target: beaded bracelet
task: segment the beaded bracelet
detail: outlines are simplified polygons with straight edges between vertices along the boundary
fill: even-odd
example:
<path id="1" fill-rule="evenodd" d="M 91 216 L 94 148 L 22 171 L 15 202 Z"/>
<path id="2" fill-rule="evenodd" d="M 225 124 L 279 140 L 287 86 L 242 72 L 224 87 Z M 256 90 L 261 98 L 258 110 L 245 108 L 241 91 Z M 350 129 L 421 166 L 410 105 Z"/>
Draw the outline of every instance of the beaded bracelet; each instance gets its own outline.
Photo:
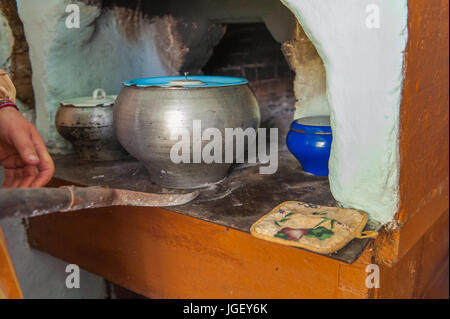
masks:
<path id="1" fill-rule="evenodd" d="M 19 111 L 19 110 L 16 104 L 10 100 L 8 99 L 0 99 L 0 109 L 7 107 L 13 107 L 17 110 Z"/>

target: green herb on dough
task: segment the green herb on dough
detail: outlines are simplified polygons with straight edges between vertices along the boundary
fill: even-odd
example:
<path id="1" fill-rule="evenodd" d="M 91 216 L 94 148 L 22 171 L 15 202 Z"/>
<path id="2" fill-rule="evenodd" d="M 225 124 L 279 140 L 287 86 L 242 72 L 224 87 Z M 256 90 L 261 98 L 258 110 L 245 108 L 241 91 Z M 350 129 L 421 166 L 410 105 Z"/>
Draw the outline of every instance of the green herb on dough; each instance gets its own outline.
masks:
<path id="1" fill-rule="evenodd" d="M 289 213 L 284 216 L 287 217 L 288 217 L 296 213 L 294 212 L 289 212 Z"/>
<path id="2" fill-rule="evenodd" d="M 324 212 L 313 212 L 312 215 L 325 215 L 328 213 Z"/>
<path id="3" fill-rule="evenodd" d="M 288 238 L 286 234 L 282 233 L 278 233 L 273 236 L 275 237 L 281 238 L 283 239 L 288 240 Z"/>
<path id="4" fill-rule="evenodd" d="M 332 231 L 322 226 L 320 227 L 319 227 L 312 229 L 309 230 L 308 234 L 306 234 L 306 237 L 314 237 L 320 240 L 324 240 L 330 238 L 335 233 Z"/>

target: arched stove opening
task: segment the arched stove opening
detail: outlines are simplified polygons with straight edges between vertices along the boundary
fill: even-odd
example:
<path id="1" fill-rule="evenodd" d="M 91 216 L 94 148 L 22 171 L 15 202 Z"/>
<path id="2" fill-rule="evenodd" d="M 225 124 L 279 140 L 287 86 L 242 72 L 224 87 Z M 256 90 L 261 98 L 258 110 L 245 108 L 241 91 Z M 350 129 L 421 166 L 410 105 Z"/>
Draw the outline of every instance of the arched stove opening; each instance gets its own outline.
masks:
<path id="1" fill-rule="evenodd" d="M 94 87 L 102 87 L 112 94 L 119 92 L 121 82 L 130 78 L 181 74 L 185 71 L 203 69 L 224 33 L 223 24 L 240 23 L 264 23 L 283 50 L 291 68 L 295 71 L 294 90 L 297 99 L 295 117 L 320 113 L 330 113 L 334 137 L 330 165 L 330 184 L 334 197 L 345 206 L 365 210 L 374 219 L 384 223 L 392 219 L 397 209 L 398 167 L 398 121 L 403 75 L 402 70 L 403 54 L 407 38 L 407 1 L 376 0 L 377 5 L 384 14 L 382 28 L 372 28 L 366 24 L 369 13 L 364 2 L 325 0 L 264 0 L 230 1 L 209 0 L 181 1 L 174 0 L 158 1 L 120 1 L 82 0 L 74 1 L 82 12 L 81 28 L 76 30 L 67 29 L 65 22 L 67 15 L 65 1 L 45 0 L 37 2 L 17 0 L 19 15 L 24 25 L 33 71 L 33 86 L 36 99 L 37 126 L 53 151 L 65 151 L 67 145 L 57 134 L 53 125 L 58 101 L 73 97 L 90 95 Z"/>
<path id="2" fill-rule="evenodd" d="M 212 56 L 202 70 L 204 74 L 240 77 L 246 78 L 255 94 L 261 110 L 261 128 L 279 128 L 280 147 L 285 147 L 284 141 L 294 114 L 295 97 L 293 87 L 295 76 L 281 50 L 281 44 L 274 39 L 264 23 L 238 23 L 226 25 L 226 32 L 218 44 L 214 47 Z"/>

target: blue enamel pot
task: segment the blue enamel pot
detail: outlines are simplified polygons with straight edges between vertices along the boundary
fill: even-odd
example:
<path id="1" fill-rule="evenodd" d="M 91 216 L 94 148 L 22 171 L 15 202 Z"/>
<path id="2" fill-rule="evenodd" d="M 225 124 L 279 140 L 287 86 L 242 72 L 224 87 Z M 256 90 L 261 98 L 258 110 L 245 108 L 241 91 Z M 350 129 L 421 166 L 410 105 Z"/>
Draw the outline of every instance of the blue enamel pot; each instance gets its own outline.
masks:
<path id="1" fill-rule="evenodd" d="M 291 127 L 286 139 L 288 149 L 297 159 L 301 164 L 304 171 L 315 175 L 328 176 L 328 164 L 332 141 L 332 134 L 329 116 L 316 116 L 297 119 L 291 125 Z"/>

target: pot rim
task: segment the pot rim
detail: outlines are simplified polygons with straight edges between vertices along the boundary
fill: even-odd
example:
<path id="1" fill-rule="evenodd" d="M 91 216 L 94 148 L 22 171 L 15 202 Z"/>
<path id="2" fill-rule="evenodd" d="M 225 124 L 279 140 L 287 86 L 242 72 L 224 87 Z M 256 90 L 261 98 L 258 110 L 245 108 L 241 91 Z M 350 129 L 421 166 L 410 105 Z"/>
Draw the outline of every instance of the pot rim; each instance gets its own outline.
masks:
<path id="1" fill-rule="evenodd" d="M 330 123 L 330 116 L 309 116 L 294 120 L 291 124 L 290 129 L 292 131 L 305 134 L 326 135 L 332 135 L 332 131 Z"/>
<path id="2" fill-rule="evenodd" d="M 99 89 L 94 90 L 92 96 L 69 99 L 64 101 L 60 101 L 60 106 L 63 107 L 86 108 L 105 107 L 109 107 L 113 106 L 117 98 L 117 95 L 107 95 L 103 89 L 99 88 Z"/>
<path id="3" fill-rule="evenodd" d="M 170 89 L 174 88 L 179 89 L 210 88 L 214 88 L 235 86 L 239 86 L 243 85 L 248 84 L 248 80 L 244 78 L 231 77 L 221 76 L 189 76 L 189 79 L 188 79 L 186 74 L 185 76 L 158 77 L 140 78 L 129 80 L 122 83 L 125 87 L 150 88 L 157 88 Z M 187 81 L 185 80 L 192 80 L 193 83 L 198 83 L 193 85 L 183 84 L 177 85 L 169 84 L 175 81 Z M 203 84 L 198 84 L 200 80 Z"/>

